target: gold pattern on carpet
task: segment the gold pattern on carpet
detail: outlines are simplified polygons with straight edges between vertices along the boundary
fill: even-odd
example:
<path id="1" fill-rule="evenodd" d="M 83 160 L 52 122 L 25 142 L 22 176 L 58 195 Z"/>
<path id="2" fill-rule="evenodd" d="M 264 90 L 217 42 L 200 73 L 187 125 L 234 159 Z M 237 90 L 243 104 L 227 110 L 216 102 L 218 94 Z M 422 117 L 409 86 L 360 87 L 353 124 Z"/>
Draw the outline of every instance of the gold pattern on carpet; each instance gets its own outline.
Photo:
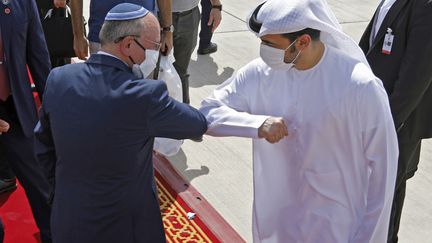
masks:
<path id="1" fill-rule="evenodd" d="M 200 227 L 194 221 L 188 219 L 187 214 L 184 209 L 169 192 L 160 181 L 157 177 L 156 180 L 158 188 L 158 193 L 159 201 L 167 242 L 171 243 L 178 242 L 190 243 L 197 242 L 212 242 L 206 235 Z"/>

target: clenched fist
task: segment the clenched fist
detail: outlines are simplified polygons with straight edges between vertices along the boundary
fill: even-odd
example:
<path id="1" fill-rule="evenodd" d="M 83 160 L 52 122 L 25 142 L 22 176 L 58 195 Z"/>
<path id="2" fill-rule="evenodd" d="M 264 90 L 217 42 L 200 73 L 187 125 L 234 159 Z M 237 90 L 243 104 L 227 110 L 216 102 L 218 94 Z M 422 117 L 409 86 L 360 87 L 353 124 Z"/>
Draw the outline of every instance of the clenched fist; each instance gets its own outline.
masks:
<path id="1" fill-rule="evenodd" d="M 264 138 L 269 142 L 273 144 L 279 141 L 286 136 L 288 136 L 288 130 L 284 122 L 283 118 L 279 117 L 270 117 L 260 126 L 258 130 L 258 134 L 259 138 Z"/>

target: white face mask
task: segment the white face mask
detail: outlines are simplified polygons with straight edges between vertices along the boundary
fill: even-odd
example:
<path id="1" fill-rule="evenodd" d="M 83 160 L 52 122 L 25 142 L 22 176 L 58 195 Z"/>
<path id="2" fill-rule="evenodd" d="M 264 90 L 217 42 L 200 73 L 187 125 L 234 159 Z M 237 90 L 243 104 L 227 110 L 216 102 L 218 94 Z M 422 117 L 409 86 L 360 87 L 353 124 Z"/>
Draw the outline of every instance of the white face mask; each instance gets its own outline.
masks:
<path id="1" fill-rule="evenodd" d="M 273 69 L 280 70 L 288 70 L 292 68 L 295 64 L 295 62 L 298 58 L 301 52 L 300 50 L 291 63 L 285 63 L 284 60 L 285 56 L 285 52 L 297 41 L 297 39 L 289 45 L 286 49 L 280 49 L 272 47 L 269 46 L 262 43 L 261 42 L 260 51 L 260 55 L 262 59 L 267 65 Z"/>
<path id="2" fill-rule="evenodd" d="M 145 53 L 146 57 L 143 63 L 140 64 L 140 68 L 143 74 L 144 79 L 145 78 L 148 77 L 155 68 L 156 66 L 159 53 L 159 51 L 154 50 L 146 49 Z"/>

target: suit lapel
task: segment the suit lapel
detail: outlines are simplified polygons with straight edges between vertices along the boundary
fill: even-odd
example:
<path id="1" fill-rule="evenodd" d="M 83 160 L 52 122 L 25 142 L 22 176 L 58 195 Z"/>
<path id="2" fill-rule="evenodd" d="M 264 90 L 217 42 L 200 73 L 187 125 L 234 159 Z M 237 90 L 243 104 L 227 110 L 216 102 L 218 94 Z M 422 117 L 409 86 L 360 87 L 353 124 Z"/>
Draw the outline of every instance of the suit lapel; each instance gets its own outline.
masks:
<path id="1" fill-rule="evenodd" d="M 11 47 L 11 37 L 10 39 L 12 28 L 11 30 L 12 24 L 11 24 L 15 14 L 14 9 L 13 3 L 12 1 L 8 4 L 7 5 L 3 4 L 0 0 L 0 25 L 3 41 L 4 51 L 7 58 L 9 57 L 9 51 Z"/>
<path id="2" fill-rule="evenodd" d="M 364 53 L 368 52 L 369 51 L 371 46 L 370 43 L 370 37 L 372 30 L 373 20 L 372 18 L 372 22 L 371 20 L 368 25 L 363 33 L 363 34 L 360 40 L 359 45 L 362 49 Z"/>
<path id="3" fill-rule="evenodd" d="M 387 28 L 391 25 L 398 15 L 399 13 L 408 2 L 408 0 L 397 0 L 390 9 L 386 16 L 385 17 L 379 29 L 371 47 L 369 51 L 373 49 L 377 45 L 387 32 Z M 374 13 L 377 14 L 379 13 Z"/>

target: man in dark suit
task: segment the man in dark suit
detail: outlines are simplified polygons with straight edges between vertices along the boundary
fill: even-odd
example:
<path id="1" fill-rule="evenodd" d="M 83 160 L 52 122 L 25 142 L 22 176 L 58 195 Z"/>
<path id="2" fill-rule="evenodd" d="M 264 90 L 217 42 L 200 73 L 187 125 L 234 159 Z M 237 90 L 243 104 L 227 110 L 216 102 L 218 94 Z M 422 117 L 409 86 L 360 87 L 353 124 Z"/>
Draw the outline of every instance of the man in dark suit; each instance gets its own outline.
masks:
<path id="1" fill-rule="evenodd" d="M 200 112 L 190 106 L 178 102 L 168 96 L 166 85 L 161 81 L 141 79 L 136 63 L 144 62 L 146 49 L 158 50 L 160 46 L 160 26 L 155 16 L 143 7 L 134 4 L 124 3 L 114 7 L 107 15 L 99 36 L 101 40 L 102 50 L 93 55 L 84 63 L 68 65 L 53 69 L 49 76 L 41 112 L 40 121 L 36 127 L 36 150 L 40 162 L 50 169 L 50 179 L 55 186 L 53 199 L 52 228 L 53 242 L 65 243 L 148 242 L 166 242 L 154 182 L 152 156 L 154 137 L 163 137 L 179 139 L 201 136 L 207 129 L 206 120 Z"/>
<path id="2" fill-rule="evenodd" d="M 397 236 L 406 188 L 406 180 L 412 177 L 417 169 L 420 153 L 421 139 L 432 137 L 432 84 L 432 0 L 383 0 L 377 10 L 361 39 L 360 46 L 364 51 L 373 71 L 382 81 L 389 96 L 394 122 L 398 132 L 399 148 L 400 152 L 398 166 L 398 171 L 389 230 L 389 237 L 388 242 L 398 242 Z"/>
<path id="3" fill-rule="evenodd" d="M 42 242 L 51 242 L 49 222 L 50 214 L 50 207 L 47 202 L 50 187 L 43 172 L 34 155 L 33 130 L 37 122 L 37 112 L 28 75 L 27 66 L 31 72 L 37 92 L 41 98 L 45 87 L 45 82 L 50 69 L 50 62 L 36 5 L 35 0 L 1 0 L 0 5 L 0 29 L 1 33 L 0 42 L 0 118 L 9 123 L 10 127 L 9 131 L 0 136 L 0 146 L 5 152 L 7 160 L 26 192 L 36 223 L 40 229 Z"/>

